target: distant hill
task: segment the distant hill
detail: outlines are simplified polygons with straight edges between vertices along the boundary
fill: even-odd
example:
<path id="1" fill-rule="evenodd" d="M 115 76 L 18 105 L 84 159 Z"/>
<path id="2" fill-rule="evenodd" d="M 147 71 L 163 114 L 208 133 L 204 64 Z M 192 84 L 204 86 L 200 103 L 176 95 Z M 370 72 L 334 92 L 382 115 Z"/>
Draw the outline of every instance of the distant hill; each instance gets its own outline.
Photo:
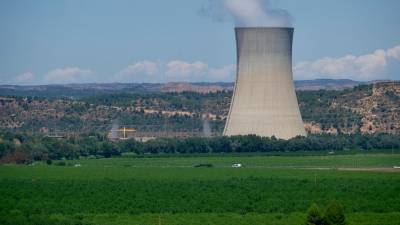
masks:
<path id="1" fill-rule="evenodd" d="M 363 84 L 363 82 L 355 81 L 348 79 L 316 79 L 314 80 L 301 80 L 295 81 L 295 86 L 297 90 L 343 90 L 348 88 L 352 88 L 358 85 Z"/>
<path id="2" fill-rule="evenodd" d="M 209 83 L 205 82 L 201 83 L 173 82 L 169 83 L 103 83 L 71 84 L 49 85 L 30 85 L 26 86 L 14 85 L 0 85 L 0 95 L 27 96 L 60 97 L 77 97 L 90 96 L 98 94 L 105 94 L 126 92 L 133 93 L 156 92 L 190 92 L 205 93 L 229 90 L 233 90 L 234 83 L 230 82 L 221 82 Z M 359 85 L 363 83 L 358 81 L 348 80 L 319 79 L 315 80 L 305 80 L 295 81 L 295 86 L 297 90 L 341 90 Z"/>
<path id="3" fill-rule="evenodd" d="M 88 83 L 86 84 L 65 84 L 43 85 L 0 85 L 0 95 L 27 96 L 54 97 L 79 97 L 90 96 L 98 94 L 106 94 L 122 92 L 143 92 L 160 91 L 160 84 L 147 84 L 125 83 Z"/>
<path id="4" fill-rule="evenodd" d="M 294 82 L 296 90 L 342 90 L 355 87 L 356 86 L 365 83 L 363 82 L 355 81 L 347 79 L 340 79 L 336 80 L 332 79 L 317 79 L 313 80 L 299 80 Z M 178 82 L 176 83 L 170 83 L 162 84 L 160 90 L 166 92 L 178 92 L 189 91 L 202 93 L 215 92 L 225 90 L 233 90 L 234 83 L 186 83 Z"/>

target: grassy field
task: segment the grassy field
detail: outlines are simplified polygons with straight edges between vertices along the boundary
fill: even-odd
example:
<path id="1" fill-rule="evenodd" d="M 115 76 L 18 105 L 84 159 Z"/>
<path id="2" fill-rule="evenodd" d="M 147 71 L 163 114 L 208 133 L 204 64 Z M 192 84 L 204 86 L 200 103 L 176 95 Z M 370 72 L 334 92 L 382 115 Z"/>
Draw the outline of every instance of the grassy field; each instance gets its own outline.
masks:
<path id="1" fill-rule="evenodd" d="M 343 204 L 349 224 L 376 225 L 400 224 L 400 173 L 392 167 L 400 164 L 400 154 L 358 154 L 354 155 L 286 156 L 233 156 L 132 158 L 88 159 L 68 161 L 66 166 L 47 165 L 40 163 L 28 166 L 6 165 L 0 166 L 0 224 L 135 224 L 139 225 L 154 224 L 269 224 L 303 224 L 305 212 L 312 202 L 316 202 L 323 208 L 329 201 L 338 200 Z M 200 164 L 213 164 L 211 168 L 195 168 Z M 243 163 L 243 168 L 231 168 L 232 163 Z"/>

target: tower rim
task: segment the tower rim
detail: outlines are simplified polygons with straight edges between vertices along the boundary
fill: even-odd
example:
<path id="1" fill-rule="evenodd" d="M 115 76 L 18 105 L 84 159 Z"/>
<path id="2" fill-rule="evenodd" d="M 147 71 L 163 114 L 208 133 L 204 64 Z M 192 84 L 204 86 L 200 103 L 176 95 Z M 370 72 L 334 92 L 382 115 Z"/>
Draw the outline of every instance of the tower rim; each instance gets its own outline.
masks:
<path id="1" fill-rule="evenodd" d="M 233 28 L 236 30 L 239 29 L 263 29 L 268 30 L 281 29 L 290 30 L 294 30 L 294 27 L 274 27 L 258 26 L 254 26 L 248 27 L 241 26 Z"/>

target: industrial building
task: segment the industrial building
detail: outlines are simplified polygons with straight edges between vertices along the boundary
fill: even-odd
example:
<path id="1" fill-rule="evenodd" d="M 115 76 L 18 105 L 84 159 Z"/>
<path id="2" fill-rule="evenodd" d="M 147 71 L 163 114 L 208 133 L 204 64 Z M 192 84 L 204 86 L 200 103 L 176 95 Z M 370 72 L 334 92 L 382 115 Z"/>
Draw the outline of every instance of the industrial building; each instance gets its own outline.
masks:
<path id="1" fill-rule="evenodd" d="M 253 134 L 268 137 L 274 136 L 278 138 L 287 139 L 300 135 L 305 136 L 306 134 L 302 120 L 294 87 L 292 69 L 292 54 L 293 28 L 240 27 L 235 29 L 237 53 L 237 72 L 235 86 L 232 100 L 224 131 L 224 135 L 244 135 Z"/>

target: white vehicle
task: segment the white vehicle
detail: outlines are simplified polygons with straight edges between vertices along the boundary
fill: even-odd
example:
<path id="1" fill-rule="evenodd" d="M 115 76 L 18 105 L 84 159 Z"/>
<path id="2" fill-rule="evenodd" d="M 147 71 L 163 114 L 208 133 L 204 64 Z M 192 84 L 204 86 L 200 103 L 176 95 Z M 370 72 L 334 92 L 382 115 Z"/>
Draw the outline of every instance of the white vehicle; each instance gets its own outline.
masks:
<path id="1" fill-rule="evenodd" d="M 231 167 L 234 168 L 238 168 L 242 167 L 242 164 L 240 163 L 235 163 L 234 165 L 233 163 Z"/>
<path id="2" fill-rule="evenodd" d="M 393 166 L 394 169 L 400 169 L 400 166 Z"/>

